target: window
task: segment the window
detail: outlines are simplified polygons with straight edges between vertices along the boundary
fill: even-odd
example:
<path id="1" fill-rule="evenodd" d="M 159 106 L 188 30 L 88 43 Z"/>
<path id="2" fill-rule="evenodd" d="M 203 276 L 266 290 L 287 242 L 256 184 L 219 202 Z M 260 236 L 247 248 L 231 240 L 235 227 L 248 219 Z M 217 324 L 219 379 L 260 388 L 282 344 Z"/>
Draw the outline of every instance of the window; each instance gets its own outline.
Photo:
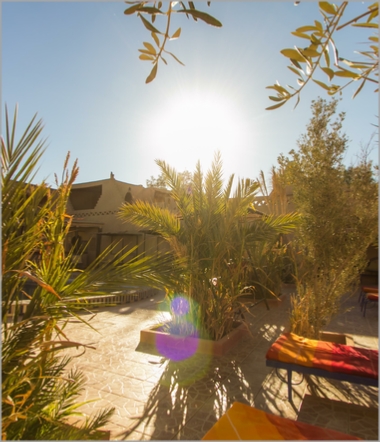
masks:
<path id="1" fill-rule="evenodd" d="M 84 188 L 72 188 L 70 195 L 70 201 L 75 211 L 76 210 L 81 210 L 94 209 L 102 193 L 102 184 L 97 186 L 93 186 Z"/>

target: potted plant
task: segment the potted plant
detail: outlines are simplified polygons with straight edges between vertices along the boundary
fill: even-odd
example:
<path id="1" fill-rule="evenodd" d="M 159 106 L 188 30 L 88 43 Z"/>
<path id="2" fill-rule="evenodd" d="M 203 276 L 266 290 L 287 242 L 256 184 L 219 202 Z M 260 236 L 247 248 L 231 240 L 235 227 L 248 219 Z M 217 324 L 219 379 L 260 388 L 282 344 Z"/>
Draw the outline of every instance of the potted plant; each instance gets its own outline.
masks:
<path id="1" fill-rule="evenodd" d="M 242 320 L 240 312 L 243 307 L 241 302 L 242 290 L 247 280 L 247 249 L 263 241 L 273 241 L 280 233 L 289 231 L 295 225 L 293 216 L 263 216 L 254 209 L 253 200 L 259 186 L 257 182 L 249 179 L 241 179 L 233 192 L 234 176 L 229 177 L 224 187 L 222 175 L 222 162 L 220 154 L 216 153 L 210 169 L 204 176 L 199 161 L 192 176 L 190 186 L 185 186 L 181 175 L 161 159 L 156 161 L 179 211 L 175 213 L 143 201 L 123 205 L 120 211 L 121 218 L 157 233 L 168 243 L 173 255 L 173 272 L 166 282 L 167 299 L 172 306 L 177 302 L 183 307 L 186 303 L 186 315 L 181 309 L 171 308 L 172 321 L 166 326 L 169 333 L 178 334 L 216 341 L 222 339 L 236 328 L 238 322 Z M 176 301 L 179 297 L 185 301 Z"/>

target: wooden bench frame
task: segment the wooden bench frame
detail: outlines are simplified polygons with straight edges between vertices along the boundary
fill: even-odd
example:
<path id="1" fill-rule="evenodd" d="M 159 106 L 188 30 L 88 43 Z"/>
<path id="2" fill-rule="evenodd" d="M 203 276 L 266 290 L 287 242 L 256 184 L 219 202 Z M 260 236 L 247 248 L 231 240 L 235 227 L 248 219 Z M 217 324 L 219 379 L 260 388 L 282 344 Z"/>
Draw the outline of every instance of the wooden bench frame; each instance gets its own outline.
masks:
<path id="1" fill-rule="evenodd" d="M 292 402 L 292 372 L 294 371 L 302 374 L 311 375 L 342 381 L 346 381 L 352 383 L 378 387 L 378 379 L 347 374 L 334 371 L 330 371 L 321 369 L 294 364 L 287 363 L 272 359 L 266 359 L 266 366 L 271 367 L 278 369 L 283 369 L 287 370 L 288 377 L 287 381 L 288 387 L 288 398 L 289 402 Z"/>

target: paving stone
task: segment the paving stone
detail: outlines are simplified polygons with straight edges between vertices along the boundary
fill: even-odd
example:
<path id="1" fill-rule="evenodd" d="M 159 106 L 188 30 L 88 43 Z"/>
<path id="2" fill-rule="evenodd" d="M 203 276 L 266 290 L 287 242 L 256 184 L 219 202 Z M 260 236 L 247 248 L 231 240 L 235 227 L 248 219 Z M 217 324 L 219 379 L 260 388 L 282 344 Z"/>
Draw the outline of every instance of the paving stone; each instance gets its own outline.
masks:
<path id="1" fill-rule="evenodd" d="M 274 370 L 265 366 L 265 354 L 271 344 L 288 326 L 289 295 L 280 303 L 271 303 L 268 311 L 263 303 L 253 307 L 248 318 L 251 332 L 225 356 L 212 359 L 202 355 L 196 355 L 186 360 L 176 362 L 164 358 L 155 347 L 139 343 L 140 330 L 154 325 L 167 318 L 167 314 L 159 310 L 157 302 L 163 299 L 163 295 L 122 306 L 100 308 L 90 322 L 98 329 L 99 333 L 77 322 L 68 325 L 65 331 L 72 340 L 94 345 L 96 350 L 88 350 L 81 356 L 70 361 L 70 367 L 82 369 L 87 380 L 86 387 L 79 400 L 99 399 L 80 408 L 87 414 L 91 414 L 105 407 L 115 406 L 115 413 L 107 427 L 111 432 L 111 440 L 200 440 L 222 414 L 237 400 L 273 414 L 341 431 L 369 440 L 378 440 L 378 389 L 308 376 L 303 380 L 299 375 L 293 374 L 293 382 L 302 381 L 293 387 L 293 404 L 288 402 L 287 384 L 280 379 L 286 377 L 286 371 L 279 370 L 279 378 Z M 355 345 L 370 348 L 378 348 L 378 319 L 376 310 L 370 308 L 366 317 L 362 317 L 356 295 L 345 301 L 344 308 L 352 309 L 336 317 L 328 327 L 328 331 L 344 332 L 353 335 Z M 67 354 L 75 355 L 83 351 L 72 349 Z M 88 321 L 92 316 L 85 313 L 84 318 Z"/>
<path id="2" fill-rule="evenodd" d="M 188 426 L 181 428 L 174 438 L 172 439 L 177 440 L 190 440 L 194 441 L 197 440 L 201 440 L 205 433 L 203 429 L 196 428 Z"/>
<path id="3" fill-rule="evenodd" d="M 366 439 L 370 436 L 372 437 L 376 432 L 378 427 L 378 412 L 377 408 L 366 408 L 353 403 L 340 401 L 327 397 L 321 397 L 305 395 L 298 417 L 298 420 L 319 426 L 334 429 L 339 431 Z"/>

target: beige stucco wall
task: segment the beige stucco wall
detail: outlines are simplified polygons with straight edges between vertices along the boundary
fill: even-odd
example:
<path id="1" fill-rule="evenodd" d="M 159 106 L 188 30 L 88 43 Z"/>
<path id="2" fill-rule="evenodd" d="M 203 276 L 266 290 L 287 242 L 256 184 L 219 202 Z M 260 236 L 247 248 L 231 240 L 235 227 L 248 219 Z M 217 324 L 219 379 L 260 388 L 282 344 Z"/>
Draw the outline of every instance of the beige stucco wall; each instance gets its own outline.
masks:
<path id="1" fill-rule="evenodd" d="M 113 242 L 120 242 L 119 248 L 125 246 L 129 248 L 138 245 L 138 250 L 133 254 L 142 253 L 156 253 L 167 249 L 166 243 L 156 236 L 140 232 L 142 229 L 130 223 L 125 222 L 117 216 L 121 207 L 125 202 L 125 195 L 130 191 L 133 201 L 140 200 L 152 203 L 176 212 L 176 204 L 166 189 L 146 188 L 141 185 L 136 185 L 116 180 L 112 177 L 108 179 L 84 183 L 73 184 L 73 189 L 89 189 L 101 186 L 101 192 L 94 208 L 75 209 L 70 199 L 67 205 L 67 213 L 73 216 L 72 231 L 67 240 L 67 247 L 69 249 L 74 232 L 78 232 L 83 242 L 90 241 L 87 252 L 87 264 L 95 260 L 96 254 Z M 85 202 L 86 198 L 78 198 Z M 78 206 L 78 199 L 75 204 Z"/>
<path id="2" fill-rule="evenodd" d="M 165 190 L 153 188 L 145 188 L 141 185 L 137 185 L 126 183 L 111 178 L 105 180 L 76 184 L 73 185 L 73 189 L 82 189 L 102 185 L 102 193 L 96 205 L 93 209 L 79 210 L 75 210 L 70 202 L 67 207 L 68 214 L 73 215 L 75 219 L 87 222 L 103 224 L 103 232 L 115 233 L 120 232 L 125 232 L 134 233 L 139 231 L 139 228 L 118 218 L 118 212 L 121 206 L 125 201 L 125 196 L 129 190 L 134 200 L 141 200 L 154 203 L 154 195 L 165 195 L 162 201 L 155 203 L 161 207 L 165 207 L 171 210 L 175 210 L 175 204 L 169 193 Z"/>

